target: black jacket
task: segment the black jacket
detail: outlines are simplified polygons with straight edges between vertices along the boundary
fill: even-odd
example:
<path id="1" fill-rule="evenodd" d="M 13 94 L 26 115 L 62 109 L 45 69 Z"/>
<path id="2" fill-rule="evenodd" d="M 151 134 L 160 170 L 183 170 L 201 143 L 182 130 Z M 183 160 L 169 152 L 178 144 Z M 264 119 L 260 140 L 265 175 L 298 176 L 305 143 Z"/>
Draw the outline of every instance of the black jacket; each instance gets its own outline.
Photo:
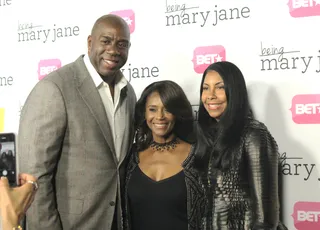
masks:
<path id="1" fill-rule="evenodd" d="M 212 169 L 213 176 L 216 180 L 210 191 L 212 196 L 213 206 L 211 207 L 207 218 L 208 224 L 212 230 L 264 230 L 287 229 L 279 220 L 279 209 L 278 176 L 278 168 L 279 164 L 278 157 L 278 147 L 274 139 L 264 124 L 252 119 L 248 124 L 241 139 L 239 146 L 233 151 L 236 156 L 236 164 L 228 170 L 223 172 L 217 169 Z"/>

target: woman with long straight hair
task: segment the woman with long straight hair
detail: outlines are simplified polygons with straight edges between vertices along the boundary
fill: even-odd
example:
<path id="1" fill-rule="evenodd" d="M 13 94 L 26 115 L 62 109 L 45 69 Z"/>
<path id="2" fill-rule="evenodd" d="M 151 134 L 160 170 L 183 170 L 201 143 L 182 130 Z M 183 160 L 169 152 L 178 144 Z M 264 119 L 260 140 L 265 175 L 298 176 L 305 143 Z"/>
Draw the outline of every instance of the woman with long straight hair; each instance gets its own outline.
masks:
<path id="1" fill-rule="evenodd" d="M 195 164 L 203 173 L 207 174 L 208 182 L 207 188 L 209 201 L 208 223 L 213 230 L 260 230 L 287 229 L 279 220 L 278 168 L 278 147 L 276 142 L 265 125 L 254 118 L 249 103 L 246 85 L 243 75 L 239 68 L 232 63 L 224 61 L 212 64 L 204 71 L 200 90 L 201 100 L 199 108 L 198 129 L 198 140 Z"/>

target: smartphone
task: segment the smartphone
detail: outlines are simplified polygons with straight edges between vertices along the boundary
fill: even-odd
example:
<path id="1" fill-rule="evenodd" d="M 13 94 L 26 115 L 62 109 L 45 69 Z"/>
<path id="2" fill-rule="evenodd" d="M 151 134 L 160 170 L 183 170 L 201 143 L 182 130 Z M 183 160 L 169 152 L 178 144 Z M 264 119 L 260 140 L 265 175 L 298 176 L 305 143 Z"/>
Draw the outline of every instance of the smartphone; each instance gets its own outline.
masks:
<path id="1" fill-rule="evenodd" d="M 7 177 L 10 185 L 12 187 L 18 186 L 19 184 L 17 169 L 17 163 L 15 134 L 13 133 L 0 133 L 0 176 L 4 176 Z"/>

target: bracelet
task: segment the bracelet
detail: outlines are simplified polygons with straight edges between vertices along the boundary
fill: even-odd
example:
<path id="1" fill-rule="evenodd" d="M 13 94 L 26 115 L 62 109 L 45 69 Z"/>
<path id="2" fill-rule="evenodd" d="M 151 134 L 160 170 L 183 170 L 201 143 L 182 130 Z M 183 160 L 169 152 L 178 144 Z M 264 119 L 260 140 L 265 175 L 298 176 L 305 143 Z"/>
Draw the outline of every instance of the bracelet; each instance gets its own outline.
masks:
<path id="1" fill-rule="evenodd" d="M 22 230 L 21 226 L 20 225 L 17 227 L 13 227 L 13 229 L 11 230 Z"/>

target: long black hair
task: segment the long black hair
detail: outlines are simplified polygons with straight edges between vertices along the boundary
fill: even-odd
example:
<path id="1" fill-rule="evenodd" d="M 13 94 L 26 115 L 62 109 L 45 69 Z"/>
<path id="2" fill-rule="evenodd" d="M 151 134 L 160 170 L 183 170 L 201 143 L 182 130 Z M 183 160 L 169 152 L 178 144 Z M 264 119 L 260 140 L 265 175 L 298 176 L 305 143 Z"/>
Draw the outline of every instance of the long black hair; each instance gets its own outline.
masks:
<path id="1" fill-rule="evenodd" d="M 142 151 L 147 148 L 153 140 L 152 133 L 147 124 L 145 119 L 146 105 L 147 100 L 150 95 L 155 92 L 159 93 L 161 100 L 166 110 L 175 116 L 175 124 L 172 132 L 180 139 L 190 143 L 194 142 L 193 137 L 193 124 L 194 120 L 192 108 L 190 103 L 185 94 L 183 90 L 179 85 L 172 81 L 166 80 L 162 81 L 155 82 L 146 87 L 142 93 L 140 98 L 136 104 L 135 113 L 135 125 L 136 129 L 135 138 L 136 146 L 138 151 Z"/>
<path id="2" fill-rule="evenodd" d="M 217 62 L 210 65 L 203 74 L 200 89 L 200 99 L 203 91 L 203 83 L 208 72 L 213 71 L 217 72 L 223 80 L 224 84 L 227 101 L 227 106 L 220 118 L 218 122 L 208 114 L 201 100 L 198 113 L 198 139 L 195 164 L 198 168 L 206 170 L 211 158 L 210 165 L 223 171 L 228 169 L 234 165 L 235 161 L 235 155 L 233 150 L 238 146 L 248 120 L 252 115 L 251 108 L 249 103 L 247 90 L 245 80 L 242 73 L 238 67 L 230 62 L 224 61 L 222 62 Z"/>

